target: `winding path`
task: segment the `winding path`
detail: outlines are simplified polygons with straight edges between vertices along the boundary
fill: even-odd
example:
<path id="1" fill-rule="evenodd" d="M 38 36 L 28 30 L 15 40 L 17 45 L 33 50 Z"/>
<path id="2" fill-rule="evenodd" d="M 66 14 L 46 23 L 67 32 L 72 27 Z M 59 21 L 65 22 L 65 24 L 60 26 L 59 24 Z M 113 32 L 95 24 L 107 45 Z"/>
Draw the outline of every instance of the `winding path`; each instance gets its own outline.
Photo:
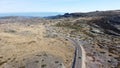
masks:
<path id="1" fill-rule="evenodd" d="M 68 39 L 69 41 L 72 42 L 75 47 L 75 53 L 74 53 L 75 55 L 74 55 L 74 60 L 73 60 L 73 63 L 71 68 L 86 68 L 86 63 L 85 62 L 86 61 L 86 54 L 84 49 L 82 45 L 85 43 L 83 41 L 79 41 L 79 39 L 76 38 L 74 39 L 74 38 L 66 37 L 62 35 L 57 34 L 58 36 Z M 54 31 L 52 31 L 53 29 L 47 26 L 46 27 L 50 31 L 51 34 L 54 34 Z M 56 34 L 56 33 L 55 33 Z"/>
<path id="2" fill-rule="evenodd" d="M 73 63 L 72 68 L 86 68 L 85 61 L 86 58 L 84 57 L 86 57 L 84 48 L 82 47 L 82 43 L 84 42 L 77 40 L 79 39 L 75 39 L 67 37 L 68 40 L 72 42 L 75 47 L 75 54 Z"/>

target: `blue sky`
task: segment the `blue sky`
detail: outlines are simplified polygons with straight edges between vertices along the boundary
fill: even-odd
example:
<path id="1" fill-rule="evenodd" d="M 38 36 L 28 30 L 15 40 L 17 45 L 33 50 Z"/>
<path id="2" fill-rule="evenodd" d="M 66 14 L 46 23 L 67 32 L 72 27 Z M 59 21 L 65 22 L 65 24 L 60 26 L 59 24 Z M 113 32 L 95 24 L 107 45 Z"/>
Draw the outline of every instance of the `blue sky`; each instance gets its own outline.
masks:
<path id="1" fill-rule="evenodd" d="M 0 13 L 16 12 L 86 12 L 100 10 L 116 10 L 120 9 L 120 0 L 0 0 Z"/>

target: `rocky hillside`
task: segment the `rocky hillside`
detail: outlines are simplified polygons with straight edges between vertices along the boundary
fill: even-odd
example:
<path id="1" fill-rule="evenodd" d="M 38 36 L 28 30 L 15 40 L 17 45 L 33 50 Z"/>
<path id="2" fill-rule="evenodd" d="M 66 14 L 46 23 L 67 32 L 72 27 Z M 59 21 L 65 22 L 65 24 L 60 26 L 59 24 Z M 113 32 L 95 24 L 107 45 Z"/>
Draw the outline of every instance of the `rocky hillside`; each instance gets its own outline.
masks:
<path id="1" fill-rule="evenodd" d="M 59 17 L 63 17 L 59 19 L 58 20 L 58 16 L 57 18 L 58 22 L 55 25 L 56 29 L 57 27 L 56 31 L 63 34 L 67 36 L 79 38 L 81 40 L 85 41 L 84 47 L 87 53 L 87 67 L 90 68 L 108 68 L 120 68 L 120 36 L 120 11 L 116 10 L 118 11 L 100 11 L 85 13 L 76 13 L 66 14 Z"/>

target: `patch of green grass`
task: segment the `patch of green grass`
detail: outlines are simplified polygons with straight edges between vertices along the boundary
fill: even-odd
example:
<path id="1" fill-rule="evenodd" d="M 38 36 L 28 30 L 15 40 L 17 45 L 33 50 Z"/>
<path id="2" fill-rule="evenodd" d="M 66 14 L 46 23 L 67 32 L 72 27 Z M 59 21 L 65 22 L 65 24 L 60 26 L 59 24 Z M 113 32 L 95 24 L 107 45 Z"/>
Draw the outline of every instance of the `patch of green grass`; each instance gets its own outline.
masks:
<path id="1" fill-rule="evenodd" d="M 20 66 L 22 67 L 18 67 L 21 68 L 25 68 L 25 66 Z"/>
<path id="2" fill-rule="evenodd" d="M 7 30 L 4 32 L 12 33 L 16 33 L 16 31 L 11 29 Z"/>
<path id="3" fill-rule="evenodd" d="M 37 61 L 36 59 L 35 63 L 39 63 L 38 59 Z"/>
<path id="4" fill-rule="evenodd" d="M 59 61 L 55 61 L 55 63 L 59 63 Z"/>
<path id="5" fill-rule="evenodd" d="M 47 65 L 46 64 L 42 64 L 41 67 L 41 68 L 45 68 Z"/>

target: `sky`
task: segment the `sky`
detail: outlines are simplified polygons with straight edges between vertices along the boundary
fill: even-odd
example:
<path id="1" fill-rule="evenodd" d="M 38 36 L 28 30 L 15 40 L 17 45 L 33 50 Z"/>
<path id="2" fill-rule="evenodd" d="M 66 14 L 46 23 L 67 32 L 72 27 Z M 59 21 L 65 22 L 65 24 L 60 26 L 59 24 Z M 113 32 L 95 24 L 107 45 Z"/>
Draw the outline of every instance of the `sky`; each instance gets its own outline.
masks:
<path id="1" fill-rule="evenodd" d="M 119 10 L 120 8 L 120 0 L 0 0 L 0 13 L 9 13 L 13 12 L 11 13 L 18 12 L 86 12 L 100 10 L 98 11 L 111 10 Z"/>

